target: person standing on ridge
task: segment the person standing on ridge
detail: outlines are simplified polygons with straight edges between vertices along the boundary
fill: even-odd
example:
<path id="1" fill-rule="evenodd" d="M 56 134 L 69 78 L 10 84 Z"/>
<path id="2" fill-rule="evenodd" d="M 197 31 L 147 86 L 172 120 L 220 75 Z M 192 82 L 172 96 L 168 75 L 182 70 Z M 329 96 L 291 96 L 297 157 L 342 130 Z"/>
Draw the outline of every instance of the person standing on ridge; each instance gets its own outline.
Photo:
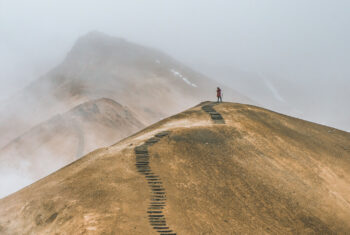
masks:
<path id="1" fill-rule="evenodd" d="M 218 104 L 220 102 L 222 102 L 222 97 L 221 90 L 218 86 L 217 88 L 217 100 Z"/>

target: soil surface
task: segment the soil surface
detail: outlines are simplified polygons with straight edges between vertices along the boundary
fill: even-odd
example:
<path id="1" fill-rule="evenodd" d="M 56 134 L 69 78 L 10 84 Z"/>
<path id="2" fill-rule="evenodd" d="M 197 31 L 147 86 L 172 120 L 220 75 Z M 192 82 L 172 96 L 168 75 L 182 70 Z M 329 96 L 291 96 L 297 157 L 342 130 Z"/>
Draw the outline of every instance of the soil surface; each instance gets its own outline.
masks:
<path id="1" fill-rule="evenodd" d="M 99 149 L 14 194 L 0 200 L 0 234 L 159 234 L 166 228 L 157 229 L 150 217 L 149 207 L 155 191 L 149 182 L 153 178 L 162 185 L 158 192 L 163 192 L 166 196 L 154 211 L 160 211 L 166 221 L 158 221 L 160 227 L 169 227 L 170 233 L 183 234 L 347 234 L 350 230 L 350 133 L 283 115 L 253 106 L 231 103 L 216 104 L 213 108 L 224 120 L 217 123 L 203 106 L 214 105 L 208 101 L 191 109 L 161 121 L 107 148 Z M 145 145 L 147 151 L 142 153 L 135 148 Z M 150 175 L 155 177 L 146 177 L 144 169 L 151 169 Z M 155 135 L 167 131 L 167 135 L 160 138 Z"/>

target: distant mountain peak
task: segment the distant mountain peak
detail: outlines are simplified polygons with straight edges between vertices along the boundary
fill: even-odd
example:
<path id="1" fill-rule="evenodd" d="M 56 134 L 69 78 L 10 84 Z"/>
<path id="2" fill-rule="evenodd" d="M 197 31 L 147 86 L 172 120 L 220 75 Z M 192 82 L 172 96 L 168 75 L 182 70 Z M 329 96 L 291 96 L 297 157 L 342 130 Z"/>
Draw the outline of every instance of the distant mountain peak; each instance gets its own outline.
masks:
<path id="1" fill-rule="evenodd" d="M 108 41 L 112 41 L 116 42 L 117 41 L 122 42 L 126 42 L 126 40 L 124 38 L 114 37 L 107 34 L 99 31 L 97 30 L 93 30 L 82 36 L 77 40 L 77 43 L 87 42 L 100 41 L 98 42 Z"/>
<path id="2" fill-rule="evenodd" d="M 97 31 L 92 31 L 78 38 L 67 57 L 69 59 L 75 59 L 88 56 L 89 57 L 103 56 L 107 56 L 111 54 L 114 54 L 120 50 L 128 44 L 129 44 L 125 39 L 111 36 L 107 34 Z"/>

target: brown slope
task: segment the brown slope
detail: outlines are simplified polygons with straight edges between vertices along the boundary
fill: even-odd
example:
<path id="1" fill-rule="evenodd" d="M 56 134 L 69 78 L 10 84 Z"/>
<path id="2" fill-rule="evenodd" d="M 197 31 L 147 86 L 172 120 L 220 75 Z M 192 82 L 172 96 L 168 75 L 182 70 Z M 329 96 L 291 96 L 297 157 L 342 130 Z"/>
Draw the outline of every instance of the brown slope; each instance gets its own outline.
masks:
<path id="1" fill-rule="evenodd" d="M 0 201 L 0 231 L 5 234 L 55 233 L 66 234 L 158 234 L 148 220 L 147 208 L 154 192 L 150 191 L 149 179 L 139 172 L 142 164 L 136 162 L 135 149 L 157 133 L 167 130 L 172 132 L 147 148 L 151 172 L 159 176 L 167 197 L 166 206 L 159 209 L 166 219 L 166 225 L 177 234 L 299 234 L 303 233 L 320 234 L 345 233 L 350 231 L 350 186 L 350 134 L 345 132 L 286 116 L 256 107 L 238 104 L 224 103 L 213 107 L 224 117 L 225 124 L 216 124 L 211 121 L 209 114 L 203 111 L 201 105 L 160 122 L 108 148 L 99 149 L 76 162 Z"/>
<path id="2" fill-rule="evenodd" d="M 100 99 L 84 103 L 61 115 L 58 115 L 51 119 L 38 125 L 13 141 L 0 150 L 0 174 L 3 178 L 7 173 L 18 175 L 33 182 L 49 174 L 63 166 L 81 157 L 91 151 L 102 146 L 108 146 L 115 142 L 132 134 L 145 126 L 135 118 L 132 112 L 126 108 L 112 100 L 108 99 Z M 6 190 L 1 188 L 1 197 Z"/>
<path id="3" fill-rule="evenodd" d="M 104 97 L 113 99 L 128 107 L 135 112 L 140 120 L 147 124 L 156 122 L 163 118 L 176 113 L 197 103 L 204 99 L 214 99 L 217 83 L 194 71 L 167 55 L 159 51 L 132 43 L 119 38 L 115 38 L 98 32 L 92 32 L 79 38 L 63 62 L 54 69 L 9 100 L 4 112 L 0 116 L 0 147 L 34 125 L 50 118 L 54 115 L 69 109 L 85 101 Z M 248 102 L 247 98 L 240 94 L 224 88 L 224 98 L 244 102 Z M 196 83 L 196 87 L 191 85 Z"/>

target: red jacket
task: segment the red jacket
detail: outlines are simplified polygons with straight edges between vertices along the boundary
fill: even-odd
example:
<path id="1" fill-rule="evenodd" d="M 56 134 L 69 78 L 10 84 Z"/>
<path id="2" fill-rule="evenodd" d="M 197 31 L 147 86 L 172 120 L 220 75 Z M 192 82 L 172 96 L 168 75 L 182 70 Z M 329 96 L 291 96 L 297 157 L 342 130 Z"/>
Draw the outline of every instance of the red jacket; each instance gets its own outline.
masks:
<path id="1" fill-rule="evenodd" d="M 217 97 L 221 97 L 221 89 L 219 88 L 217 88 Z"/>

